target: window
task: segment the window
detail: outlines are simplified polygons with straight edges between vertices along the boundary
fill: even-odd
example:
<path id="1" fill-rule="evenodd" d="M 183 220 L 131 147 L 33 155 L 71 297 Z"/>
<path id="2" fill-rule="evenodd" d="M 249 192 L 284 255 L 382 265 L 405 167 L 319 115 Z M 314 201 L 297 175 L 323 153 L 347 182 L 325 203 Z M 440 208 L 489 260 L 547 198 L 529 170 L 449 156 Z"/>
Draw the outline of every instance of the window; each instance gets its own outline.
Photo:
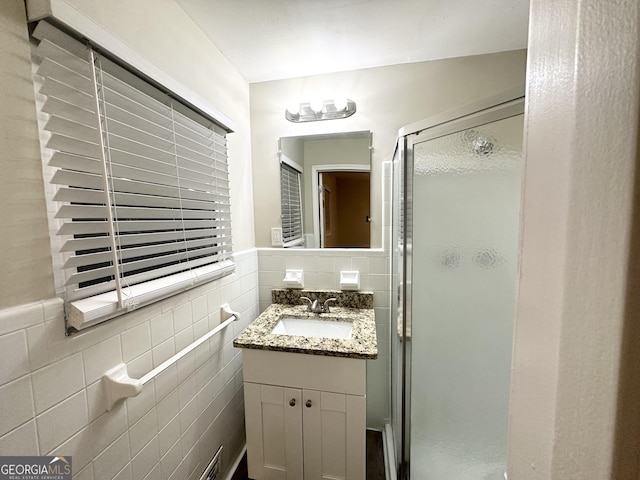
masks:
<path id="1" fill-rule="evenodd" d="M 43 152 L 55 192 L 52 205 L 57 224 L 60 249 L 54 248 L 54 255 L 61 255 L 67 323 L 78 330 L 229 273 L 233 272 L 226 131 L 211 119 L 189 107 L 80 42 L 45 22 L 40 22 L 34 30 L 35 79 Z"/>
<path id="2" fill-rule="evenodd" d="M 281 189 L 281 197 L 282 236 L 284 246 L 291 246 L 303 244 L 302 203 L 301 198 L 301 172 L 287 163 L 281 162 L 280 167 Z"/>

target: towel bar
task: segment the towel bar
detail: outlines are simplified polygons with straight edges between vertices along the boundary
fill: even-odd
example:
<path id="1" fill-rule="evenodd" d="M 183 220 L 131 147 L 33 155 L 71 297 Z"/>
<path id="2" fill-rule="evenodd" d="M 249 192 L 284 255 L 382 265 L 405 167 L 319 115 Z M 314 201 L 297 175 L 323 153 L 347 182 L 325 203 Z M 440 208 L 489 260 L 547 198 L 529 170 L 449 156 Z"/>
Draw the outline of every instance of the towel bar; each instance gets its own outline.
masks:
<path id="1" fill-rule="evenodd" d="M 239 320 L 240 316 L 238 312 L 231 311 L 229 305 L 227 304 L 221 306 L 221 318 L 225 321 L 183 349 L 161 364 L 139 379 L 134 379 L 129 376 L 127 370 L 127 365 L 124 363 L 119 364 L 105 373 L 102 378 L 102 383 L 106 398 L 106 407 L 107 411 L 111 410 L 116 402 L 121 399 L 138 395 L 141 391 L 143 386 L 170 366 L 178 361 L 234 321 Z"/>

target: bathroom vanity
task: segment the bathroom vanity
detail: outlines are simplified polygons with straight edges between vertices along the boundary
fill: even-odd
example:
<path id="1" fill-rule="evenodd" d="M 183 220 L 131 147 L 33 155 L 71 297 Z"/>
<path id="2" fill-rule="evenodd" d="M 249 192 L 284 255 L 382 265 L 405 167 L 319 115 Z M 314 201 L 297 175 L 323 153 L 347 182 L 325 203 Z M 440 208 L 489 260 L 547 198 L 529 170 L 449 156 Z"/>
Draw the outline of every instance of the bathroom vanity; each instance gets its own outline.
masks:
<path id="1" fill-rule="evenodd" d="M 331 307 L 330 313 L 309 313 L 304 305 L 272 304 L 234 340 L 234 346 L 243 348 L 243 363 L 245 410 L 249 477 L 255 480 L 272 479 L 290 479 L 319 480 L 323 478 L 354 480 L 364 480 L 366 473 L 366 360 L 377 358 L 376 332 L 371 293 L 371 297 L 370 308 Z M 350 323 L 351 330 L 347 335 L 342 328 L 335 329 L 336 323 Z M 350 305 L 348 299 L 341 302 L 339 296 L 338 305 Z M 329 298 L 324 294 L 317 294 L 320 299 Z M 291 320 L 285 327 L 281 319 Z M 340 292 L 328 292 L 333 296 Z"/>

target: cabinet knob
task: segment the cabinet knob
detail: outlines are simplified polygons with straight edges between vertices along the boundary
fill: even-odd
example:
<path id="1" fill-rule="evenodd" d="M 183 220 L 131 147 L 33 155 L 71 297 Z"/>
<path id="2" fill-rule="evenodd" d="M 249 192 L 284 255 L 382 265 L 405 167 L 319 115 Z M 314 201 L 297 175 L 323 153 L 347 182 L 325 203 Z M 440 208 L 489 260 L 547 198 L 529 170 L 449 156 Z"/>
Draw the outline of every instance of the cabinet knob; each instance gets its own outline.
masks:
<path id="1" fill-rule="evenodd" d="M 296 400 L 297 399 L 293 398 L 289 401 L 289 405 L 293 407 L 294 406 L 296 405 Z"/>
<path id="2" fill-rule="evenodd" d="M 306 403 L 306 407 L 309 408 L 312 406 L 312 402 L 311 400 L 307 400 Z"/>

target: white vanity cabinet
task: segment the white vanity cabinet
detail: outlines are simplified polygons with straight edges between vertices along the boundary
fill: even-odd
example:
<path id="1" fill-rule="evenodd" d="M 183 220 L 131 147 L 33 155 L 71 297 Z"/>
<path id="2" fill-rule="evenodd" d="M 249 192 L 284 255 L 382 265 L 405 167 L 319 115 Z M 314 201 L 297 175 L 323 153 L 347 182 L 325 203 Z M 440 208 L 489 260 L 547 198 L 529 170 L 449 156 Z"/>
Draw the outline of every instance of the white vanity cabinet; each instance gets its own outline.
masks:
<path id="1" fill-rule="evenodd" d="M 364 480 L 366 472 L 366 403 L 365 398 L 366 360 L 340 357 L 245 349 L 243 353 L 245 412 L 249 477 L 254 480 Z"/>

